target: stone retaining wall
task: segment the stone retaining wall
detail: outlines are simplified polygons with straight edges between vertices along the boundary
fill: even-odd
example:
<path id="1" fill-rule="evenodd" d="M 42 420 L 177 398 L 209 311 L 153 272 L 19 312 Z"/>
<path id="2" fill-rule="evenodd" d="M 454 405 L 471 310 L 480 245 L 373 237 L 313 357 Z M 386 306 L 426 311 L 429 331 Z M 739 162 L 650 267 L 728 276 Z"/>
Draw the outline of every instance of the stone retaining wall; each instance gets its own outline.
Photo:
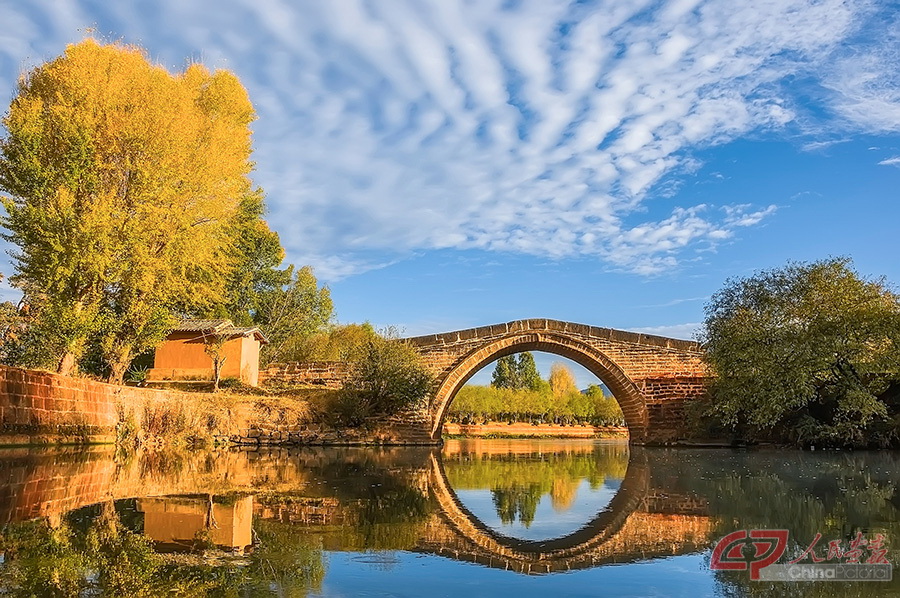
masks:
<path id="1" fill-rule="evenodd" d="M 260 384 L 266 386 L 285 386 L 312 385 L 330 389 L 340 389 L 352 372 L 352 364 L 348 362 L 314 362 L 300 363 L 292 362 L 271 364 L 259 374 Z"/>

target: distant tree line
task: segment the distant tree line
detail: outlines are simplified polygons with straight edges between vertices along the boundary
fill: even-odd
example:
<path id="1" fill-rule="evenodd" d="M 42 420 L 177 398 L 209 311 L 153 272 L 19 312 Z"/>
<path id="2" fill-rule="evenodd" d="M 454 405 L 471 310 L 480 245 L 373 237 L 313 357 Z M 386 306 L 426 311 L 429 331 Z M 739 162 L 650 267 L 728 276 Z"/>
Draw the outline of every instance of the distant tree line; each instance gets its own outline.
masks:
<path id="1" fill-rule="evenodd" d="M 448 414 L 449 421 L 465 423 L 479 423 L 490 421 L 571 424 L 624 425 L 624 417 L 615 398 L 605 394 L 601 386 L 592 384 L 583 392 L 576 387 L 575 378 L 570 369 L 560 362 L 552 365 L 549 380 L 544 380 L 537 369 L 531 352 L 523 352 L 516 355 L 502 357 L 496 361 L 490 386 L 466 385 L 457 394 L 450 406 Z"/>

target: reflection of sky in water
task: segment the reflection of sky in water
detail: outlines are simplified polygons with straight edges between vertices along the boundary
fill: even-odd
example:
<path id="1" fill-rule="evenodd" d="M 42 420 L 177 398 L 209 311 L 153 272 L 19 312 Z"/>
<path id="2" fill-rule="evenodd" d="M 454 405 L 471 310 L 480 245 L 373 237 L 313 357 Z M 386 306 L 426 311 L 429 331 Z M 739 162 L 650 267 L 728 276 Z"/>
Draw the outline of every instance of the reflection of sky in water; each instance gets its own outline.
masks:
<path id="1" fill-rule="evenodd" d="M 497 512 L 491 489 L 463 490 L 454 490 L 461 503 L 481 522 L 504 535 L 527 540 L 541 540 L 561 537 L 574 532 L 583 527 L 607 507 L 619 488 L 621 480 L 606 480 L 603 485 L 595 489 L 591 488 L 587 479 L 581 479 L 578 485 L 576 494 L 571 504 L 565 510 L 557 511 L 553 508 L 552 499 L 549 493 L 542 495 L 536 510 L 534 519 L 527 528 L 519 519 L 509 524 L 504 524 Z"/>

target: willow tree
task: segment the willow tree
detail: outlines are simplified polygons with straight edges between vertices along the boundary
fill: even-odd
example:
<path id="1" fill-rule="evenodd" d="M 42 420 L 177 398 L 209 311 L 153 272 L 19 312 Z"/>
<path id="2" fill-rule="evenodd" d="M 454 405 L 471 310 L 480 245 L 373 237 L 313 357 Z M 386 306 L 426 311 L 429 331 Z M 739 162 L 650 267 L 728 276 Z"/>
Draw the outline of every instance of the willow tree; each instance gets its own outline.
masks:
<path id="1" fill-rule="evenodd" d="M 4 197 L 6 238 L 19 247 L 14 254 L 15 280 L 42 318 L 48 341 L 54 348 L 61 374 L 71 371 L 89 338 L 97 337 L 113 381 L 120 381 L 134 354 L 153 346 L 166 332 L 173 310 L 191 311 L 221 300 L 229 263 L 227 230 L 243 199 L 250 195 L 250 124 L 255 116 L 246 92 L 234 74 L 222 71 L 210 72 L 199 64 L 175 74 L 149 62 L 141 48 L 118 44 L 104 45 L 90 39 L 68 46 L 63 55 L 37 67 L 20 78 L 17 93 L 3 122 L 8 135 L 0 141 L 0 188 L 10 195 Z"/>

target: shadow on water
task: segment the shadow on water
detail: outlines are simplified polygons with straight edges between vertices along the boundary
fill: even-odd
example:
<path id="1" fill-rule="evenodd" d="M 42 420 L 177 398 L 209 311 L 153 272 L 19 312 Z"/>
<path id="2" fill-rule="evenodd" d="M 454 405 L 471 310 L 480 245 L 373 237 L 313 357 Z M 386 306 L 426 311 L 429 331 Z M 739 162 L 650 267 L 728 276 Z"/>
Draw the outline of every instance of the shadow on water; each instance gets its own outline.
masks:
<path id="1" fill-rule="evenodd" d="M 19 449 L 0 452 L 0 550 L 0 594 L 15 596 L 63 596 L 94 595 L 299 596 L 322 591 L 329 553 L 363 553 L 366 563 L 391 568 L 400 554 L 431 555 L 526 574 L 587 570 L 610 564 L 647 562 L 690 554 L 706 555 L 718 538 L 740 529 L 788 529 L 790 554 L 800 554 L 817 534 L 847 543 L 859 533 L 900 539 L 900 455 L 893 453 L 825 453 L 629 448 L 626 444 L 577 441 L 483 440 L 449 442 L 442 450 L 324 448 L 251 452 L 138 452 L 124 459 L 107 449 Z M 898 591 L 897 582 L 857 584 L 770 584 L 749 581 L 747 571 L 708 572 L 719 595 L 784 595 L 795 596 L 890 595 Z M 522 537 L 520 531 L 549 530 L 542 538 Z M 889 545 L 888 559 L 897 562 L 900 551 Z"/>

